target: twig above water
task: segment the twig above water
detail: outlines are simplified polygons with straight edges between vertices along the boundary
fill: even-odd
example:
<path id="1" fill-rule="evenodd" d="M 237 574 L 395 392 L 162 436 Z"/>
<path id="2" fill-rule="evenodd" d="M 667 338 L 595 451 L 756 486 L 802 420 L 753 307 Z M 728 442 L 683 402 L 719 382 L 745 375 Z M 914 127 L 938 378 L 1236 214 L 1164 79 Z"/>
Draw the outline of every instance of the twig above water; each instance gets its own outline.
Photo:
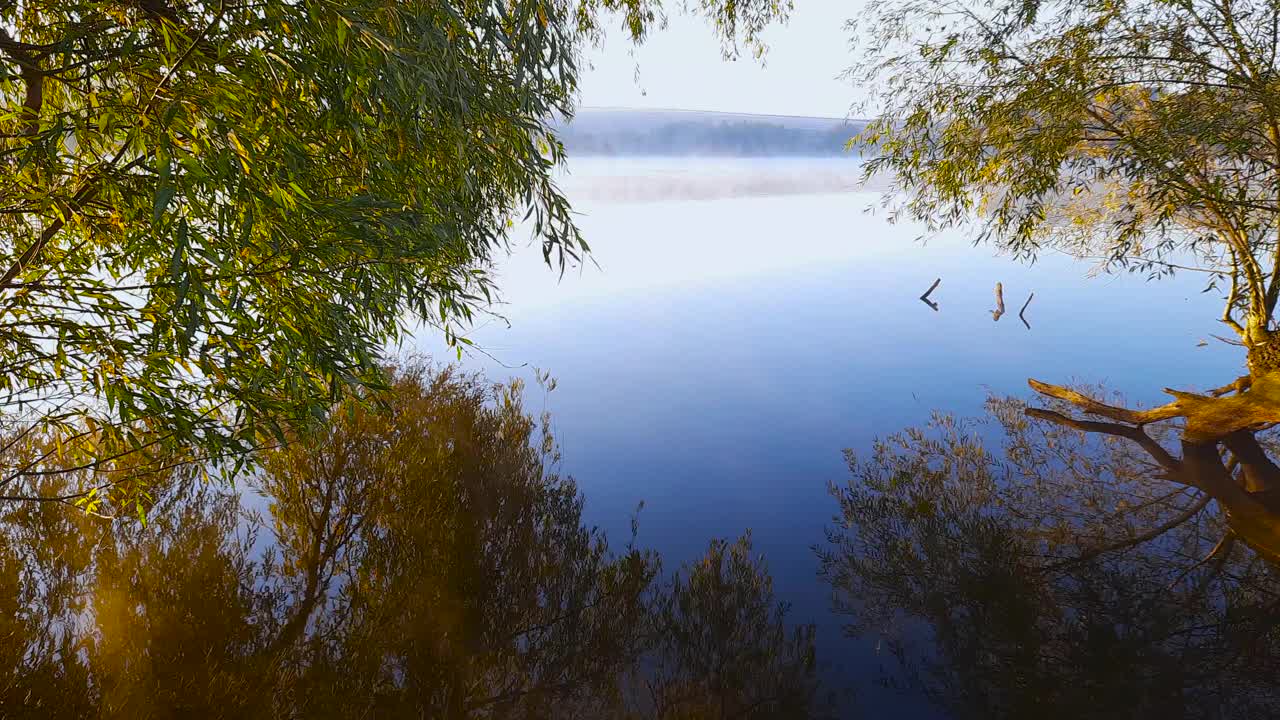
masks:
<path id="1" fill-rule="evenodd" d="M 1030 330 L 1031 326 L 1024 316 L 1025 311 L 1034 297 L 1034 292 L 1032 292 L 1020 310 L 1019 317 L 1027 329 Z"/>
<path id="2" fill-rule="evenodd" d="M 937 288 L 941 281 L 941 278 L 937 278 L 924 293 L 920 296 L 920 300 L 930 307 L 936 312 L 939 308 L 937 303 L 930 301 L 929 297 L 933 291 Z"/>

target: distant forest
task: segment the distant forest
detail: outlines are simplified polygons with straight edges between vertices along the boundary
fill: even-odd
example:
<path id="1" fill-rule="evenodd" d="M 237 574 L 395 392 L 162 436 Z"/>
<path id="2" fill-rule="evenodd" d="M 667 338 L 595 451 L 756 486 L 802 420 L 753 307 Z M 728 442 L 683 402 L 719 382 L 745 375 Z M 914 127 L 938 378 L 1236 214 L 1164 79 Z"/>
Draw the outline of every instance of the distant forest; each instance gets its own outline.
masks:
<path id="1" fill-rule="evenodd" d="M 636 155 L 787 156 L 838 156 L 846 153 L 846 143 L 861 129 L 860 125 L 835 120 L 816 122 L 810 118 L 804 124 L 773 121 L 772 117 L 728 116 L 724 119 L 699 115 L 691 119 L 663 117 L 646 118 L 647 122 L 629 122 L 620 116 L 615 123 L 604 117 L 593 117 L 587 122 L 573 122 L 559 128 L 559 136 L 571 156 L 595 155 L 618 156 Z"/>

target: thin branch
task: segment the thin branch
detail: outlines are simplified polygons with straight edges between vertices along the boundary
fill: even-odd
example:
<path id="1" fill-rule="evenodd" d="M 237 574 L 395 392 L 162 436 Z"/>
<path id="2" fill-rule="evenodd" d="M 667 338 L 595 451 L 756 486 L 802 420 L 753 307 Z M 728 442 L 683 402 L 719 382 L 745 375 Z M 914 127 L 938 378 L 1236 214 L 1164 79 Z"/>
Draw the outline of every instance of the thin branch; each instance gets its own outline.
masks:
<path id="1" fill-rule="evenodd" d="M 941 281 L 941 278 L 937 278 L 929 288 L 920 296 L 920 300 L 930 307 L 935 311 L 938 311 L 938 307 L 937 303 L 931 301 L 929 298 L 932 292 L 937 288 Z"/>
<path id="2" fill-rule="evenodd" d="M 1172 591 L 1182 580 L 1195 570 L 1219 556 L 1225 558 L 1233 548 L 1236 536 L 1231 530 L 1227 530 L 1222 537 L 1206 556 L 1191 566 L 1183 570 L 1166 588 L 1166 592 Z"/>
<path id="3" fill-rule="evenodd" d="M 1184 511 L 1173 518 L 1158 526 L 1121 541 L 1084 552 L 1080 556 L 1048 565 L 1042 570 L 1049 571 L 1057 570 L 1065 567 L 1085 563 L 1109 553 L 1130 548 L 1154 539 L 1192 519 L 1204 509 L 1212 499 L 1208 494 L 1201 493 L 1200 498 Z"/>

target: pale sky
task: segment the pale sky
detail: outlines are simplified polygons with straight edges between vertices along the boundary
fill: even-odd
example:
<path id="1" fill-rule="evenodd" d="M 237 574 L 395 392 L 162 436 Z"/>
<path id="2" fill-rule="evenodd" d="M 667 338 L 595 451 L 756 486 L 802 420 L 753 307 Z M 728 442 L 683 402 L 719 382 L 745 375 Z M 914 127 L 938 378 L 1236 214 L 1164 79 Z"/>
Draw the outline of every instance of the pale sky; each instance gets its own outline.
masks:
<path id="1" fill-rule="evenodd" d="M 836 77 L 852 63 L 845 21 L 859 11 L 864 0 L 797 0 L 789 24 L 769 29 L 766 37 L 770 48 L 763 65 L 745 53 L 733 63 L 721 60 L 720 45 L 706 21 L 671 10 L 667 30 L 654 33 L 643 47 L 633 50 L 620 31 L 612 31 L 603 48 L 590 53 L 591 68 L 583 77 L 581 102 L 584 107 L 674 108 L 749 113 L 845 117 L 857 96 L 852 86 Z"/>

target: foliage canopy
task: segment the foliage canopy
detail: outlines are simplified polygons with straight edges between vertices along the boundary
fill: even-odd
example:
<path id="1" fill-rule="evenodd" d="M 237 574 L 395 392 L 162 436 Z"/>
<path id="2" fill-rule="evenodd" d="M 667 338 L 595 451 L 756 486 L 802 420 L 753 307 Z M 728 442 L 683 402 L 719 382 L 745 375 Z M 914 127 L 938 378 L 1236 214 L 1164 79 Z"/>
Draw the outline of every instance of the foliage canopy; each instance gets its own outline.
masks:
<path id="1" fill-rule="evenodd" d="M 938 229 L 979 218 L 980 234 L 1027 258 L 1049 246 L 1100 259 L 1109 268 L 1123 267 L 1160 274 L 1188 261 L 1230 287 L 1224 318 L 1250 347 L 1266 343 L 1280 290 L 1280 88 L 1275 81 L 1280 43 L 1280 5 L 1270 0 L 1167 0 L 927 2 L 923 0 L 878 0 L 854 27 L 864 56 L 850 73 L 874 93 L 870 104 L 883 114 L 857 139 L 874 153 L 867 170 L 891 175 L 905 193 L 898 211 Z"/>
<path id="2" fill-rule="evenodd" d="M 1280 559 L 1280 470 L 1253 435 L 1280 421 L 1280 336 L 1273 322 L 1280 291 L 1280 8 L 1274 0 L 1144 0 L 925 2 L 921 0 L 885 0 L 874 3 L 859 34 L 866 54 L 852 74 L 874 86 L 883 114 L 859 138 L 876 153 L 867 169 L 892 174 L 906 194 L 899 210 L 936 228 L 977 220 L 981 235 L 1026 258 L 1049 246 L 1103 259 L 1106 265 L 1161 272 L 1182 268 L 1204 271 L 1227 287 L 1223 319 L 1247 351 L 1248 374 L 1205 394 L 1167 390 L 1173 401 L 1146 411 L 1114 406 L 1062 386 L 1030 381 L 1035 391 L 1105 421 L 1081 420 L 1058 411 L 1030 410 L 1038 418 L 1131 440 L 1143 448 L 1162 476 L 1209 493 L 1242 541 L 1269 558 Z M 1147 434 L 1148 424 L 1183 417 L 1180 456 Z"/>
<path id="3" fill-rule="evenodd" d="M 22 498 L 21 479 L 67 467 L 113 468 L 129 455 L 133 478 L 176 462 L 217 460 L 250 449 L 319 413 L 348 386 L 378 384 L 380 351 L 416 322 L 433 323 L 449 335 L 493 297 L 488 261 L 509 243 L 514 220 L 525 217 L 549 264 L 570 263 L 586 249 L 552 174 L 564 154 L 547 123 L 572 113 L 583 45 L 600 40 L 608 19 L 618 17 L 633 41 L 663 21 L 660 4 L 646 0 L 391 1 L 47 0 L 0 3 L 0 415 L 14 433 L 41 438 L 50 450 L 4 464 L 3 495 Z M 761 28 L 787 11 L 785 3 L 764 1 L 696 6 L 717 26 L 731 52 L 738 39 L 757 49 Z M 101 492 L 145 501 L 145 485 L 102 480 L 69 491 L 95 508 Z"/>

